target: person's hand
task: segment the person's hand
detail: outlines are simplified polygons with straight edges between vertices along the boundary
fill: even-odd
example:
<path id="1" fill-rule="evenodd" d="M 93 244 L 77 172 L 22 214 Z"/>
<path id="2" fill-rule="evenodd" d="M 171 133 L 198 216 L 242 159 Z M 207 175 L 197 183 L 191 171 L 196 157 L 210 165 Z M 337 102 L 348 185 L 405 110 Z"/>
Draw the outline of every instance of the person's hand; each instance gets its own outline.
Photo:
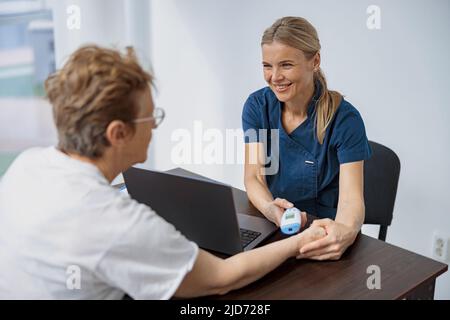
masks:
<path id="1" fill-rule="evenodd" d="M 305 244 L 310 243 L 323 238 L 327 235 L 325 229 L 321 227 L 311 225 L 310 227 L 295 236 L 297 239 L 297 253 L 299 253 L 301 249 Z M 303 258 L 302 254 L 297 254 L 295 258 L 299 259 Z"/>
<path id="2" fill-rule="evenodd" d="M 330 219 L 321 219 L 313 221 L 311 227 L 321 227 L 325 229 L 327 235 L 323 238 L 306 244 L 300 249 L 300 258 L 306 258 L 314 260 L 339 260 L 345 251 L 354 241 L 359 231 L 348 226 Z"/>
<path id="3" fill-rule="evenodd" d="M 272 201 L 267 204 L 263 211 L 263 213 L 266 217 L 268 219 L 278 226 L 279 227 L 281 222 L 281 218 L 285 210 L 285 209 L 292 208 L 293 204 L 287 200 L 285 199 L 280 198 L 276 198 L 276 199 Z M 301 216 L 302 228 L 306 223 L 307 217 L 305 212 L 301 212 Z"/>

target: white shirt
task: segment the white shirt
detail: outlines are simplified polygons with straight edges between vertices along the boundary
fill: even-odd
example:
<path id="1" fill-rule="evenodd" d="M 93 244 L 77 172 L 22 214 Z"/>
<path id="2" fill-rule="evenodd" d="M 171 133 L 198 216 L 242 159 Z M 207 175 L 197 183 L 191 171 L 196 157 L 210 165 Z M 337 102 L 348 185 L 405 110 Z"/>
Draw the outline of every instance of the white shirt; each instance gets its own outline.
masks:
<path id="1" fill-rule="evenodd" d="M 167 299 L 172 296 L 185 276 L 192 268 L 198 253 L 198 246 L 187 239 L 147 206 L 138 203 L 125 194 L 111 187 L 97 167 L 71 158 L 54 148 L 35 148 L 24 152 L 13 163 L 0 182 L 0 299 L 121 299 L 125 293 L 136 299 Z"/>

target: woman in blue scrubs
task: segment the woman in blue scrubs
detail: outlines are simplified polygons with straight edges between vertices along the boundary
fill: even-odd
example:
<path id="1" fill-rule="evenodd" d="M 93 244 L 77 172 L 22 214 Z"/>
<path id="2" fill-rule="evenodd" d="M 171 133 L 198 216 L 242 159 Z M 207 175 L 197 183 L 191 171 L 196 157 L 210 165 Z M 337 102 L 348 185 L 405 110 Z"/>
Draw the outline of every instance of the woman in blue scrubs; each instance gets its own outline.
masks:
<path id="1" fill-rule="evenodd" d="M 344 99 L 340 93 L 329 90 L 320 66 L 320 44 L 316 30 L 306 19 L 295 17 L 285 17 L 278 20 L 264 32 L 262 39 L 262 50 L 264 77 L 269 86 L 251 94 L 245 103 L 242 116 L 243 127 L 246 137 L 245 187 L 250 200 L 268 219 L 278 225 L 285 209 L 294 206 L 305 212 L 320 217 L 313 224 L 321 226 L 326 230 L 328 236 L 305 245 L 300 251 L 301 256 L 317 260 L 337 260 L 354 241 L 364 221 L 363 176 L 363 161 L 368 159 L 371 153 L 363 121 L 357 109 Z"/>

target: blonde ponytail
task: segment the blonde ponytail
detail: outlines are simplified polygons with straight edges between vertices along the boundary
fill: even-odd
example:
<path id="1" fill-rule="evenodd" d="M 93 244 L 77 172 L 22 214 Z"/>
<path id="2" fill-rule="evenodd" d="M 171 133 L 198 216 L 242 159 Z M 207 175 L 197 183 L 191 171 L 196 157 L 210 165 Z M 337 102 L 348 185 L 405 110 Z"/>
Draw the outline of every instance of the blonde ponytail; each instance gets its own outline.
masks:
<path id="1" fill-rule="evenodd" d="M 316 105 L 316 126 L 317 138 L 320 144 L 323 144 L 324 139 L 326 130 L 332 119 L 342 99 L 342 95 L 338 92 L 328 90 L 326 80 L 324 74 L 320 68 L 314 75 L 314 80 L 319 82 L 321 87 L 321 92 L 320 96 Z"/>

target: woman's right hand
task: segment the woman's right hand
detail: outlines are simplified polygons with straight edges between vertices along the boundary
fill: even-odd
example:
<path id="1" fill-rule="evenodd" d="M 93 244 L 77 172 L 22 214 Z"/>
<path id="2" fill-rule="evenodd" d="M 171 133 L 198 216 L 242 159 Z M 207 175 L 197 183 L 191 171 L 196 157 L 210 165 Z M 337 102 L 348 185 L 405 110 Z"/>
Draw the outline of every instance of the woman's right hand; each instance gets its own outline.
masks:
<path id="1" fill-rule="evenodd" d="M 271 221 L 279 227 L 281 222 L 281 218 L 285 210 L 294 207 L 292 203 L 285 199 L 280 198 L 276 198 L 276 199 L 268 203 L 267 204 L 264 209 L 262 213 Z M 302 227 L 305 225 L 306 221 L 306 213 L 301 211 L 301 215 Z"/>

